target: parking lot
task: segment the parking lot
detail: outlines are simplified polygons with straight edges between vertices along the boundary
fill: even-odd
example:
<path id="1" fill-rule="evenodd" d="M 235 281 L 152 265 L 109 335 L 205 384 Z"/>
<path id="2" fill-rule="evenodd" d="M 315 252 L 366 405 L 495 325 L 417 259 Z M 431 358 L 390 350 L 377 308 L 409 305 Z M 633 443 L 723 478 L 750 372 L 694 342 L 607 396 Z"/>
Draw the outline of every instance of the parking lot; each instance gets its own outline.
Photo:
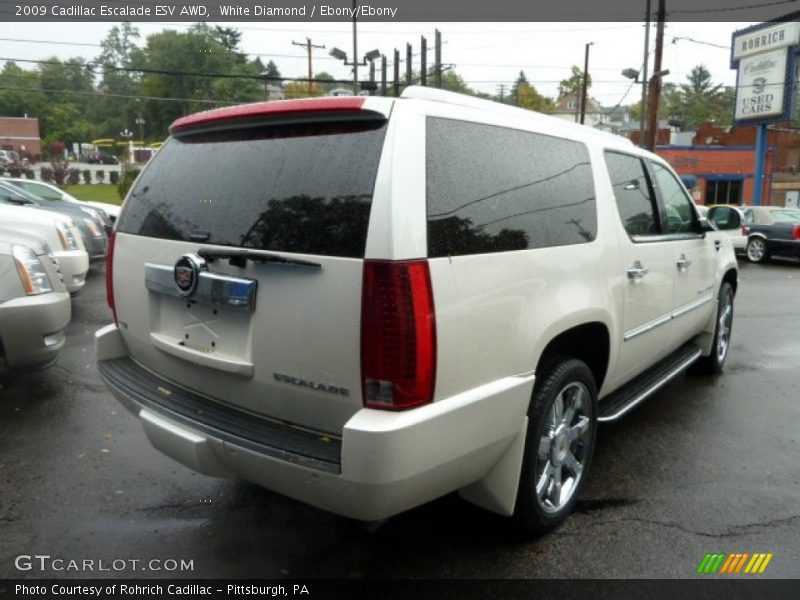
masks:
<path id="1" fill-rule="evenodd" d="M 797 577 L 800 558 L 800 409 L 798 405 L 800 264 L 778 260 L 762 267 L 741 263 L 732 348 L 725 375 L 715 378 L 681 376 L 621 422 L 601 428 L 593 469 L 576 513 L 555 532 L 532 542 L 511 541 L 499 520 L 451 495 L 376 526 L 367 526 L 328 514 L 243 482 L 209 478 L 190 471 L 152 449 L 138 422 L 107 393 L 94 364 L 93 332 L 112 319 L 105 302 L 103 265 L 94 265 L 85 288 L 73 301 L 73 319 L 58 364 L 45 371 L 17 377 L 0 391 L 0 577 L 103 576 L 109 573 L 18 571 L 13 562 L 18 555 L 44 554 L 67 559 L 182 559 L 194 561 L 191 573 L 144 572 L 129 566 L 116 573 L 121 576 L 389 578 L 691 577 L 707 552 L 769 552 L 775 555 L 763 577 Z"/>

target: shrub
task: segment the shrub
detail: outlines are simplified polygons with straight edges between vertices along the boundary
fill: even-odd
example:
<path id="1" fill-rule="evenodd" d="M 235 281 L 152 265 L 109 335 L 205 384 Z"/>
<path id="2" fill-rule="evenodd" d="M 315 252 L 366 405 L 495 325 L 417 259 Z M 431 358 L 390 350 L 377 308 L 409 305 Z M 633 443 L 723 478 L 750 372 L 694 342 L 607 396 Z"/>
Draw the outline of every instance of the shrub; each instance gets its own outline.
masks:
<path id="1" fill-rule="evenodd" d="M 30 180 L 36 179 L 35 178 L 35 173 L 33 169 L 29 168 L 27 168 L 24 173 L 26 178 Z"/>
<path id="2" fill-rule="evenodd" d="M 57 186 L 61 186 L 65 183 L 67 176 L 67 167 L 66 163 L 57 162 L 51 162 L 51 165 L 53 173 L 53 178 Z"/>
<path id="3" fill-rule="evenodd" d="M 119 184 L 120 176 L 118 171 L 113 170 L 109 172 L 109 179 L 110 183 L 114 185 L 118 185 Z"/>
<path id="4" fill-rule="evenodd" d="M 75 168 L 68 169 L 67 184 L 70 185 L 78 185 L 80 182 L 80 178 L 81 174 L 79 169 Z"/>
<path id="5" fill-rule="evenodd" d="M 91 184 L 91 171 L 88 169 L 86 169 L 82 171 L 82 175 L 84 183 L 88 185 Z"/>
<path id="6" fill-rule="evenodd" d="M 125 198 L 129 189 L 133 184 L 140 171 L 139 169 L 134 168 L 130 169 L 125 169 L 122 174 L 121 180 L 117 186 L 118 195 L 121 200 Z"/>
<path id="7" fill-rule="evenodd" d="M 104 182 L 105 178 L 105 171 L 101 169 L 97 169 L 95 173 L 95 177 L 97 182 L 100 183 Z"/>
<path id="8" fill-rule="evenodd" d="M 53 177 L 53 169 L 50 167 L 42 166 L 40 170 L 40 177 L 43 182 L 52 183 L 54 178 Z"/>

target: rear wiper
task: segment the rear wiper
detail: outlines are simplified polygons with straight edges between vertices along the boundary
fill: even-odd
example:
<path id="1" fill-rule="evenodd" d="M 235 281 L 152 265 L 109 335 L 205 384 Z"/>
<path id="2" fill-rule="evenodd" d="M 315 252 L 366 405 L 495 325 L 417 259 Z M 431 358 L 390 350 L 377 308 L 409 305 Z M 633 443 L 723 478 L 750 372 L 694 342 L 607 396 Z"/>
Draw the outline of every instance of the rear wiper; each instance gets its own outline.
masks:
<path id="1" fill-rule="evenodd" d="M 208 261 L 213 262 L 218 259 L 228 259 L 230 265 L 244 269 L 248 260 L 256 262 L 291 265 L 317 268 L 321 268 L 321 264 L 300 259 L 295 259 L 272 253 L 251 251 L 246 249 L 215 250 L 207 249 L 199 249 L 198 255 Z"/>

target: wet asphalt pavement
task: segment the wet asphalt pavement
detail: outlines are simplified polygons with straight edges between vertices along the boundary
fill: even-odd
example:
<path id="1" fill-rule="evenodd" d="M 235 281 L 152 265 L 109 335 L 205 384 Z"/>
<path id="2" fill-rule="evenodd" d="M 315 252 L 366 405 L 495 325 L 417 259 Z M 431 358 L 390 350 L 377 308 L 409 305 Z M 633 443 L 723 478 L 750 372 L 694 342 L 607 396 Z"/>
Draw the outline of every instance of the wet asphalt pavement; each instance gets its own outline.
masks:
<path id="1" fill-rule="evenodd" d="M 765 266 L 741 265 L 732 347 L 725 375 L 715 378 L 681 376 L 620 422 L 600 429 L 594 465 L 576 513 L 555 532 L 532 542 L 509 541 L 501 520 L 450 496 L 390 520 L 376 529 L 323 512 L 243 482 L 210 478 L 194 473 L 151 449 L 138 422 L 107 393 L 95 368 L 93 332 L 112 320 L 106 303 L 102 266 L 94 267 L 86 288 L 75 298 L 67 345 L 55 368 L 17 378 L 0 389 L 0 577 L 158 576 L 292 578 L 373 578 L 696 577 L 695 570 L 706 552 L 774 552 L 764 577 L 798 577 L 800 569 L 800 262 L 782 261 Z M 185 573 L 145 572 L 128 567 L 116 573 L 41 570 L 17 571 L 14 557 L 36 554 L 68 559 L 193 560 L 194 570 Z"/>

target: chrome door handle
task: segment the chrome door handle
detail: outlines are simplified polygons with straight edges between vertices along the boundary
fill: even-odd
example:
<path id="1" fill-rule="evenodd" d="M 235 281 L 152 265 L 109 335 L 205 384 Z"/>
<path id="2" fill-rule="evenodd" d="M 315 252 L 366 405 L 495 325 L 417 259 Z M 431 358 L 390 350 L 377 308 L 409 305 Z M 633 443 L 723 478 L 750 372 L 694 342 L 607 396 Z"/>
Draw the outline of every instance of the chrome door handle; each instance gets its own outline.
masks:
<path id="1" fill-rule="evenodd" d="M 687 271 L 689 267 L 693 262 L 687 258 L 683 253 L 676 263 L 679 270 L 683 272 Z"/>
<path id="2" fill-rule="evenodd" d="M 628 279 L 635 282 L 639 281 L 648 274 L 649 270 L 645 267 L 638 261 L 636 261 L 631 268 L 627 269 L 627 275 Z"/>

